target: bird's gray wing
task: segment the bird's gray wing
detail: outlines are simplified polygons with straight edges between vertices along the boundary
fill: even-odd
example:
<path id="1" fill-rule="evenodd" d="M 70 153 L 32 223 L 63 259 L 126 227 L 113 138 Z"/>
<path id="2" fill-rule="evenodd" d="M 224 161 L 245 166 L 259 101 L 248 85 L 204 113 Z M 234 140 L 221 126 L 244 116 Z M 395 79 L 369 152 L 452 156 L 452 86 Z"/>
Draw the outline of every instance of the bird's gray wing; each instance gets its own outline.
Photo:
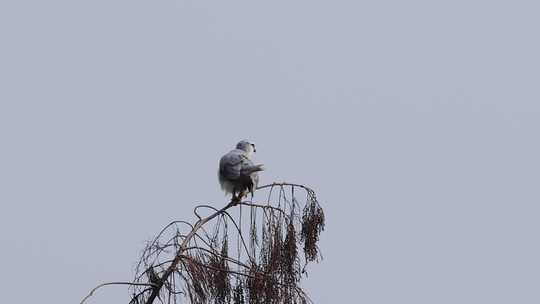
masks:
<path id="1" fill-rule="evenodd" d="M 241 170 L 241 161 L 242 163 L 241 155 L 237 153 L 233 153 L 233 151 L 226 154 L 221 158 L 219 168 L 220 175 L 224 178 L 230 180 L 234 180 L 239 178 Z"/>
<path id="2" fill-rule="evenodd" d="M 229 180 L 236 180 L 243 176 L 251 174 L 256 167 L 250 159 L 246 157 L 245 153 L 235 150 L 233 150 L 222 157 L 220 161 L 220 174 L 225 178 Z"/>

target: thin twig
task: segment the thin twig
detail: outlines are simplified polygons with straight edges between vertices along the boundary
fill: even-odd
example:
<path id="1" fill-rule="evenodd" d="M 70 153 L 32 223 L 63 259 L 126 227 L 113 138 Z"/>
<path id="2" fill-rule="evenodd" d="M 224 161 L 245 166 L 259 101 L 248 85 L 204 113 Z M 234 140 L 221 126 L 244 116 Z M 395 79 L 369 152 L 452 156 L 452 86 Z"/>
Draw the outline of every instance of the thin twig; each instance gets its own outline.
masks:
<path id="1" fill-rule="evenodd" d="M 82 304 L 90 297 L 91 297 L 96 290 L 102 287 L 112 285 L 121 285 L 140 286 L 149 286 L 153 288 L 157 288 L 155 284 L 147 283 L 143 283 L 123 282 L 106 282 L 108 283 L 103 283 L 99 285 L 92 289 L 86 297 L 82 299 L 83 300 L 79 303 Z"/>

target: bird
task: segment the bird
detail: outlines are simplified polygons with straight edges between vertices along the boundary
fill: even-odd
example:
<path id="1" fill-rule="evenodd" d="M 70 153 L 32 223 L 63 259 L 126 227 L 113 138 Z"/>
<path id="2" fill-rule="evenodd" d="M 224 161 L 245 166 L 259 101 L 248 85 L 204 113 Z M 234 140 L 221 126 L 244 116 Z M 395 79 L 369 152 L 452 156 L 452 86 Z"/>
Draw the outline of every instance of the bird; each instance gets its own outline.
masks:
<path id="1" fill-rule="evenodd" d="M 254 191 L 257 187 L 259 178 L 258 172 L 264 170 L 263 165 L 261 164 L 256 165 L 252 162 L 251 157 L 256 151 L 255 144 L 243 139 L 237 144 L 235 149 L 222 156 L 219 162 L 218 179 L 222 189 L 227 194 L 232 194 L 232 198 L 231 203 L 236 203 L 240 202 L 243 196 L 246 195 L 246 191 L 250 191 L 253 198 Z"/>

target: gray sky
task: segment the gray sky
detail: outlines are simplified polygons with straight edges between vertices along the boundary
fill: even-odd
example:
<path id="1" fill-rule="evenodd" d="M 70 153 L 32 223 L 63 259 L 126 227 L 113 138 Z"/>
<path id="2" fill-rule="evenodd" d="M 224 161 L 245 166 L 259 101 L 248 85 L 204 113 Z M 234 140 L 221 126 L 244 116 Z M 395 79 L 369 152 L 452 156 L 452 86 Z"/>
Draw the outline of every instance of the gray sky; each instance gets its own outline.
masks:
<path id="1" fill-rule="evenodd" d="M 77 303 L 98 282 L 130 279 L 142 245 L 172 219 L 192 219 L 191 209 L 198 201 L 222 206 L 226 201 L 216 181 L 217 159 L 243 137 L 257 142 L 257 161 L 267 165 L 261 182 L 284 181 L 303 183 L 316 189 L 328 217 L 321 245 L 326 260 L 312 269 L 305 285 L 317 303 L 540 303 L 539 187 L 540 76 L 539 5 L 531 1 L 159 1 L 121 0 L 63 1 L 1 1 L 0 5 L 0 197 L 1 287 L 4 303 Z M 125 288 L 113 287 L 99 291 L 90 303 L 123 303 L 128 298 Z"/>

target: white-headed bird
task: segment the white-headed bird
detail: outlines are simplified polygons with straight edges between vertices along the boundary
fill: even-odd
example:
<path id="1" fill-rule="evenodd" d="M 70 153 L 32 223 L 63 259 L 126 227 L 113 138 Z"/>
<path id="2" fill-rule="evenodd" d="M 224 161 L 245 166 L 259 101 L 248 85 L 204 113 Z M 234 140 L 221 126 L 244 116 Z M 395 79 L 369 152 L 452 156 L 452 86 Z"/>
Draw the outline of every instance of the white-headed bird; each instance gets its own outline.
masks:
<path id="1" fill-rule="evenodd" d="M 220 159 L 219 166 L 218 176 L 221 187 L 226 193 L 232 193 L 232 202 L 239 202 L 246 193 L 246 191 L 250 191 L 252 195 L 258 184 L 258 172 L 264 170 L 262 164 L 256 165 L 252 162 L 251 157 L 256 151 L 255 144 L 242 140 L 237 144 L 235 149 L 226 154 Z"/>

